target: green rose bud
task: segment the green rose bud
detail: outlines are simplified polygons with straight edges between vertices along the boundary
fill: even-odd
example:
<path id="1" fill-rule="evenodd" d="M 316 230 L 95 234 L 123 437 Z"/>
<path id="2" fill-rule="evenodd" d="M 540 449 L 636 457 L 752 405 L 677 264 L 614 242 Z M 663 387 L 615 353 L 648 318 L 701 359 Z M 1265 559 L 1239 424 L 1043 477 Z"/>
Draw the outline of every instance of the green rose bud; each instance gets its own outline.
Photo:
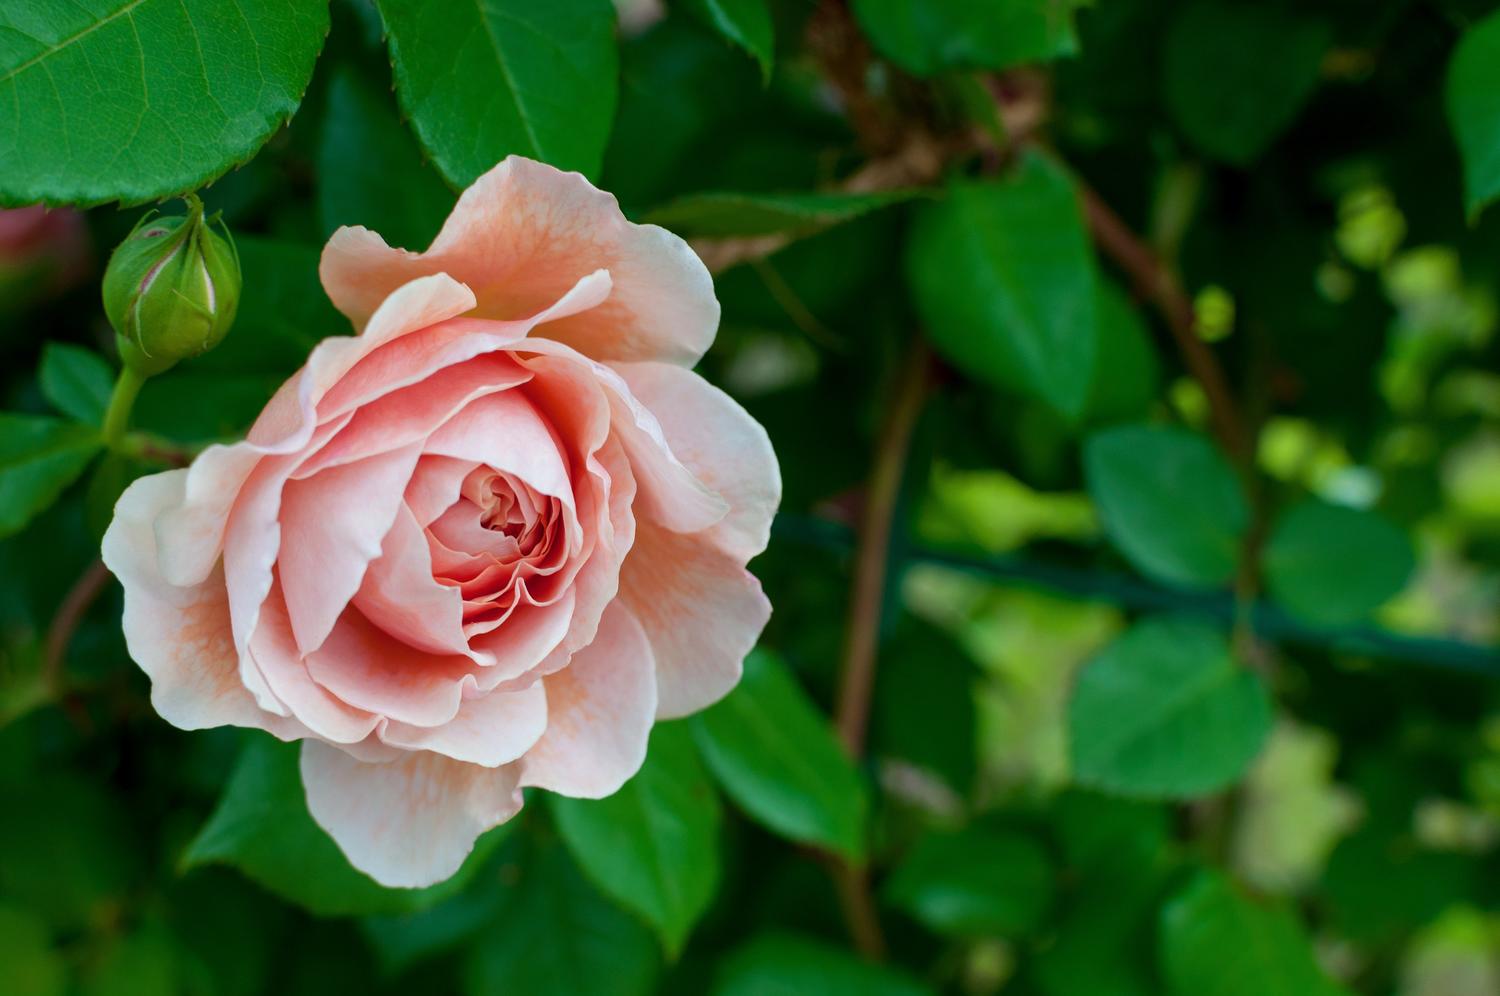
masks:
<path id="1" fill-rule="evenodd" d="M 112 255 L 103 280 L 104 308 L 116 334 L 123 364 L 145 377 L 163 372 L 182 359 L 201 354 L 219 344 L 233 323 L 241 288 L 240 266 L 226 226 L 219 225 L 222 235 L 209 226 L 219 219 L 204 219 L 201 201 L 189 194 L 187 216 L 143 218 Z"/>

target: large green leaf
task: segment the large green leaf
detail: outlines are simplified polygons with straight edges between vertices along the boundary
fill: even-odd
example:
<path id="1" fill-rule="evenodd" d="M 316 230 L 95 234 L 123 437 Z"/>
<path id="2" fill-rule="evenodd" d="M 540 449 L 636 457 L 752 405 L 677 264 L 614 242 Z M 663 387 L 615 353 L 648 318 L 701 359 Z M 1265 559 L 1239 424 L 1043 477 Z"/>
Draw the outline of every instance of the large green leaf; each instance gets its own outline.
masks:
<path id="1" fill-rule="evenodd" d="M 1084 466 L 1089 494 L 1097 505 L 1105 530 L 1114 545 L 1143 573 L 1174 585 L 1207 587 L 1225 583 L 1235 572 L 1242 537 L 1248 526 L 1248 508 L 1232 468 L 1207 440 L 1181 428 L 1130 424 L 1091 435 L 1084 448 Z"/>
<path id="2" fill-rule="evenodd" d="M 1234 662 L 1222 633 L 1207 624 L 1186 620 L 1160 619 L 1141 622 L 1104 650 L 1080 672 L 1068 710 L 1073 775 L 1078 782 L 1119 793 L 1145 797 L 1191 797 L 1219 790 L 1242 775 L 1269 733 L 1272 717 L 1269 698 L 1259 676 Z"/>
<path id="3" fill-rule="evenodd" d="M 718 836 L 722 814 L 716 792 L 701 764 L 686 723 L 668 723 L 655 726 L 646 760 L 639 772 L 612 796 L 597 800 L 551 796 L 556 823 L 575 860 L 608 896 L 643 915 L 661 934 L 670 953 L 677 952 L 713 897 L 719 878 Z"/>
<path id="4" fill-rule="evenodd" d="M 0 6 L 0 105 L 9 109 L 0 118 L 0 202 L 140 202 L 194 189 L 249 158 L 296 109 L 329 26 L 328 0 L 236 0 L 234 4 L 185 3 L 178 0 L 31 0 Z"/>
<path id="5" fill-rule="evenodd" d="M 769 934 L 754 939 L 729 956 L 720 971 L 713 996 L 913 996 L 929 995 L 932 990 L 899 970 L 872 964 L 842 949 L 804 938 L 781 934 Z"/>
<path id="6" fill-rule="evenodd" d="M 274 893 L 313 912 L 324 915 L 391 913 L 423 908 L 459 891 L 500 841 L 507 828 L 504 824 L 480 838 L 471 856 L 450 880 L 424 889 L 386 889 L 352 867 L 332 839 L 314 822 L 308 811 L 298 765 L 299 744 L 282 743 L 267 736 L 253 735 L 248 739 L 216 809 L 187 848 L 182 859 L 185 868 L 216 862 L 233 866 Z"/>
<path id="7" fill-rule="evenodd" d="M 1331 505 L 1314 500 L 1291 508 L 1276 522 L 1264 552 L 1264 573 L 1272 596 L 1292 612 L 1311 621 L 1329 624 L 1348 623 L 1362 618 L 1401 590 L 1415 565 L 1411 544 L 1404 532 L 1376 513 Z"/>
<path id="8" fill-rule="evenodd" d="M 958 936 L 1012 936 L 1029 931 L 1038 925 L 1051 900 L 1052 865 L 1045 851 L 1037 841 L 1023 833 L 975 826 L 956 832 L 931 832 L 920 838 L 886 883 L 885 898 L 935 931 Z"/>
<path id="9" fill-rule="evenodd" d="M 988 0 L 982 3 L 971 0 L 854 0 L 854 13 L 879 52 L 910 72 L 926 77 L 950 70 L 975 69 L 1000 70 L 1023 62 L 1044 61 L 1078 52 L 1072 15 L 1080 0 Z"/>
<path id="10" fill-rule="evenodd" d="M 44 347 L 39 376 L 41 389 L 51 404 L 60 411 L 83 423 L 96 426 L 101 424 L 111 396 L 115 375 L 108 362 L 96 352 L 66 343 L 49 342 Z"/>
<path id="11" fill-rule="evenodd" d="M 918 196 L 919 191 L 884 191 L 865 193 L 809 192 L 805 193 L 724 193 L 714 192 L 689 194 L 647 212 L 642 220 L 665 227 L 685 237 L 730 237 L 780 234 L 807 235 L 862 216 L 870 212 Z"/>
<path id="12" fill-rule="evenodd" d="M 754 58 L 761 71 L 763 81 L 770 80 L 774 59 L 774 27 L 767 0 L 681 0 L 681 5 L 696 17 Z"/>
<path id="13" fill-rule="evenodd" d="M 455 197 L 423 157 L 414 139 L 398 120 L 390 93 L 379 93 L 351 67 L 340 67 L 329 85 L 327 114 L 318 155 L 318 208 L 325 235 L 342 225 L 361 225 L 379 233 L 391 245 L 420 250 L 430 243 L 453 205 Z"/>
<path id="14" fill-rule="evenodd" d="M 1041 399 L 1071 420 L 1081 415 L 1088 401 L 1096 362 L 1095 272 L 1092 254 L 1072 184 L 1064 171 L 1039 155 L 1029 155 L 1011 176 L 1001 181 L 960 183 L 952 187 L 945 199 L 921 208 L 908 243 L 907 272 L 917 308 L 933 345 L 962 370 L 978 379 Z"/>
<path id="15" fill-rule="evenodd" d="M 595 891 L 556 843 L 530 838 L 516 865 L 505 869 L 518 878 L 505 894 L 500 912 L 482 931 L 482 941 L 471 949 L 463 987 L 468 996 L 511 996 L 515 994 L 577 993 L 592 996 L 645 996 L 653 991 L 660 964 L 656 941 L 644 925 Z"/>
<path id="16" fill-rule="evenodd" d="M 835 738 L 826 718 L 814 706 L 781 661 L 762 649 L 747 657 L 742 682 L 728 697 L 693 719 L 694 732 L 705 760 L 727 793 L 747 813 L 773 831 L 794 840 L 820 845 L 857 859 L 864 853 L 867 804 L 864 782 Z"/>
<path id="17" fill-rule="evenodd" d="M 460 0 L 454 3 L 431 3 L 426 0 L 377 0 L 387 29 L 398 95 L 422 143 L 445 178 L 456 187 L 464 187 L 509 154 L 517 154 L 590 175 L 597 175 L 611 126 L 618 91 L 614 9 L 609 0 Z"/>
<path id="18" fill-rule="evenodd" d="M 1179 125 L 1197 145 L 1212 156 L 1241 166 L 1254 161 L 1292 121 L 1317 84 L 1321 61 L 1331 39 L 1327 26 L 1286 7 L 1247 0 L 1201 0 L 1179 10 L 1167 33 L 1163 61 L 1167 103 Z"/>
<path id="19" fill-rule="evenodd" d="M 66 487 L 82 473 L 101 446 L 99 434 L 94 428 L 47 416 L 0 413 L 0 538 L 18 532 L 36 515 L 52 504 Z"/>
<path id="20" fill-rule="evenodd" d="M 1446 89 L 1448 117 L 1462 155 L 1465 184 L 1465 200 L 1468 213 L 1473 217 L 1500 193 L 1500 95 L 1500 11 L 1483 19 L 1467 31 L 1454 51 L 1449 67 Z"/>
<path id="21" fill-rule="evenodd" d="M 1279 905 L 1257 903 L 1244 896 L 1219 872 L 1205 870 L 1163 907 L 1159 943 L 1162 972 L 1173 996 L 1332 996 L 1345 992 L 1328 978 L 1318 966 L 1311 944 L 1293 912 Z"/>

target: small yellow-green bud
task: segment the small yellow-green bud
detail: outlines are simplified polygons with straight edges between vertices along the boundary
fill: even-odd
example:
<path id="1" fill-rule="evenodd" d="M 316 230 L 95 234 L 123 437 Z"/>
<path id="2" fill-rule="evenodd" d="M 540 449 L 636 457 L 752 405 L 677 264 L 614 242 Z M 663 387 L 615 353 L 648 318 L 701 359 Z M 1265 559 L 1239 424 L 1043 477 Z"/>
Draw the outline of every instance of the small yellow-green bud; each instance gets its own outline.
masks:
<path id="1" fill-rule="evenodd" d="M 205 219 L 200 200 L 189 194 L 187 216 L 145 217 L 114 251 L 102 281 L 105 312 L 115 330 L 123 364 L 145 376 L 161 373 L 183 359 L 201 354 L 219 344 L 233 323 L 241 288 L 239 261 L 227 228 L 220 223 L 221 234 L 210 227 L 216 219 Z"/>

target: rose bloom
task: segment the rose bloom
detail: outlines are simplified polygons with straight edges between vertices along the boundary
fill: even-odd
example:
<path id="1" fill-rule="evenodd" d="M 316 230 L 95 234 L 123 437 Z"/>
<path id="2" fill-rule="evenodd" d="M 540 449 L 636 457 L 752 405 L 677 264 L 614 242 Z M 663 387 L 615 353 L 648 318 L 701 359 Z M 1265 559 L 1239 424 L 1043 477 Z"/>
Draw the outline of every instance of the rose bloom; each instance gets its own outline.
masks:
<path id="1" fill-rule="evenodd" d="M 102 554 L 124 586 L 124 630 L 131 655 L 150 677 L 156 711 L 184 730 L 237 724 L 302 742 L 301 767 L 310 812 L 357 867 L 388 886 L 426 886 L 454 873 L 480 833 L 516 814 L 526 785 L 584 798 L 610 795 L 641 766 L 653 722 L 698 711 L 731 691 L 771 609 L 746 561 L 764 549 L 780 493 L 779 469 L 765 432 L 734 401 L 690 370 L 714 338 L 719 312 L 709 273 L 686 244 L 662 228 L 628 223 L 613 200 L 579 176 L 513 156 L 474 182 L 425 254 L 392 248 L 366 228 L 341 228 L 325 246 L 320 271 L 327 293 L 360 334 L 325 339 L 269 403 L 243 442 L 209 447 L 189 467 L 138 479 L 119 500 Z"/>

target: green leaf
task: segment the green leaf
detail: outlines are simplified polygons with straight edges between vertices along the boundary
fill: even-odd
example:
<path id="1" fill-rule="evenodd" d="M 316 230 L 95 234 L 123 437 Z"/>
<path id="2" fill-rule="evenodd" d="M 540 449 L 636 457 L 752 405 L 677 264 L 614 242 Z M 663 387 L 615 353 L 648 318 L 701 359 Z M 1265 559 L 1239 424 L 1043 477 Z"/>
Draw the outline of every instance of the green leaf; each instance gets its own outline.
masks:
<path id="1" fill-rule="evenodd" d="M 327 0 L 239 0 L 230 8 L 171 0 L 33 0 L 0 8 L 0 105 L 11 109 L 0 118 L 0 203 L 141 201 L 193 190 L 250 158 L 297 108 L 330 24 Z"/>
<path id="2" fill-rule="evenodd" d="M 981 4 L 969 0 L 854 0 L 853 7 L 858 21 L 880 53 L 916 76 L 930 76 L 951 70 L 1000 70 L 1022 63 L 1048 60 L 1077 53 L 1078 45 L 1073 23 L 1074 9 L 1081 4 L 1076 0 L 987 0 Z"/>
<path id="3" fill-rule="evenodd" d="M 1193 797 L 1219 790 L 1243 775 L 1269 733 L 1272 717 L 1269 697 L 1258 675 L 1234 662 L 1222 633 L 1207 624 L 1186 620 L 1158 619 L 1139 622 L 1082 669 L 1069 704 L 1068 720 L 1073 773 L 1077 782 L 1126 795 L 1145 797 Z"/>
<path id="4" fill-rule="evenodd" d="M 774 59 L 774 26 L 767 0 L 680 0 L 680 6 L 751 56 L 759 66 L 763 82 L 770 81 Z"/>
<path id="5" fill-rule="evenodd" d="M 414 139 L 397 118 L 390 93 L 379 94 L 349 65 L 337 69 L 328 88 L 328 107 L 318 155 L 318 207 L 325 236 L 342 225 L 361 225 L 381 234 L 388 244 L 416 249 L 428 246 L 454 204 L 453 194 L 424 159 Z"/>
<path id="6" fill-rule="evenodd" d="M 1090 420 L 1111 421 L 1141 417 L 1147 413 L 1158 392 L 1160 381 L 1160 365 L 1146 325 L 1137 307 L 1114 281 L 1099 279 L 1096 305 L 1097 335 L 1097 356 L 1087 409 Z"/>
<path id="7" fill-rule="evenodd" d="M 1243 167 L 1258 158 L 1295 117 L 1317 84 L 1321 62 L 1332 38 L 1326 25 L 1279 6 L 1242 0 L 1202 0 L 1180 10 L 1166 33 L 1164 58 L 1164 76 L 1168 106 L 1180 127 L 1205 153 Z"/>
<path id="8" fill-rule="evenodd" d="M 9 996 L 63 996 L 68 991 L 66 964 L 61 954 L 53 949 L 46 924 L 30 911 L 9 906 L 0 906 L 0 964 L 3 968 L 5 990 Z"/>
<path id="9" fill-rule="evenodd" d="M 482 931 L 483 941 L 472 948 L 465 976 L 464 992 L 471 996 L 509 996 L 513 994 L 574 993 L 595 996 L 641 996 L 653 992 L 660 966 L 657 945 L 649 930 L 634 917 L 596 893 L 558 844 L 529 838 L 518 863 L 502 870 L 519 878 L 506 894 L 500 914 Z"/>
<path id="10" fill-rule="evenodd" d="M 404 914 L 365 917 L 360 922 L 361 930 L 367 937 L 384 974 L 389 977 L 399 976 L 412 966 L 458 947 L 494 920 L 506 899 L 504 892 L 482 877 L 463 892 L 429 908 Z M 517 846 L 521 836 L 512 834 L 501 846 L 501 861 L 506 850 Z"/>
<path id="11" fill-rule="evenodd" d="M 1039 924 L 1051 901 L 1052 868 L 1047 853 L 1037 841 L 1024 833 L 973 826 L 957 832 L 931 832 L 920 838 L 893 873 L 884 890 L 888 901 L 938 933 L 961 936 L 1014 936 L 1029 932 Z"/>
<path id="12" fill-rule="evenodd" d="M 598 173 L 614 113 L 618 90 L 614 8 L 608 0 L 552 0 L 546 4 L 522 0 L 472 0 L 451 4 L 435 4 L 420 0 L 376 0 L 386 25 L 398 96 L 423 145 L 449 184 L 463 188 L 508 155 L 518 154 L 592 176 Z"/>
<path id="13" fill-rule="evenodd" d="M 1481 20 L 1466 32 L 1455 49 L 1449 65 L 1446 87 L 1447 114 L 1463 160 L 1466 209 L 1471 218 L 1500 194 L 1500 103 L 1496 97 L 1500 90 L 1500 11 Z"/>
<path id="14" fill-rule="evenodd" d="M 946 198 L 920 210 L 908 243 L 907 272 L 917 309 L 933 345 L 959 368 L 977 379 L 1040 399 L 1069 419 L 1077 419 L 1087 404 L 1094 373 L 1096 348 L 1095 277 L 1093 258 L 1074 190 L 1065 172 L 1039 155 L 1029 155 L 1013 175 L 1002 181 L 961 183 L 951 187 Z"/>
<path id="15" fill-rule="evenodd" d="M 95 426 L 101 425 L 113 388 L 115 374 L 108 362 L 98 354 L 88 349 L 64 343 L 49 342 L 44 345 L 39 377 L 42 393 L 55 408 L 79 421 Z"/>
<path id="16" fill-rule="evenodd" d="M 97 430 L 55 417 L 0 413 L 0 538 L 19 532 L 36 515 L 51 505 L 68 485 L 81 475 L 101 446 Z"/>
<path id="17" fill-rule="evenodd" d="M 181 861 L 185 869 L 212 863 L 228 864 L 276 894 L 315 913 L 330 916 L 400 912 L 427 907 L 459 891 L 498 844 L 508 827 L 503 825 L 482 836 L 464 865 L 448 881 L 423 889 L 390 889 L 379 885 L 352 867 L 332 839 L 314 822 L 308 811 L 298 765 L 299 744 L 282 743 L 267 736 L 251 735 L 248 739 L 214 812 L 186 850 Z"/>
<path id="18" fill-rule="evenodd" d="M 762 649 L 748 656 L 740 684 L 728 697 L 693 719 L 693 729 L 704 758 L 731 799 L 759 823 L 792 840 L 824 846 L 857 860 L 864 852 L 867 800 L 864 784 L 829 725 L 781 661 Z"/>
<path id="19" fill-rule="evenodd" d="M 1243 534 L 1248 527 L 1249 511 L 1232 468 L 1207 440 L 1181 428 L 1130 424 L 1091 435 L 1084 448 L 1084 468 L 1089 494 L 1097 505 L 1107 536 L 1135 567 L 1158 580 L 1185 587 L 1209 587 L 1225 583 L 1235 571 Z"/>
<path id="20" fill-rule="evenodd" d="M 612 796 L 597 800 L 550 797 L 557 828 L 581 868 L 611 898 L 640 914 L 659 931 L 670 954 L 676 954 L 713 897 L 719 878 L 718 836 L 722 814 L 715 790 L 702 766 L 686 723 L 668 723 L 655 726 L 647 758 L 640 771 Z"/>
<path id="21" fill-rule="evenodd" d="M 729 956 L 724 963 L 712 996 L 878 996 L 930 996 L 932 990 L 899 970 L 870 963 L 834 946 L 790 935 L 770 934 L 754 939 Z"/>
<path id="22" fill-rule="evenodd" d="M 1159 941 L 1162 970 L 1173 996 L 1201 996 L 1207 992 L 1220 996 L 1333 996 L 1344 991 L 1319 969 L 1311 944 L 1293 912 L 1279 905 L 1257 903 L 1240 894 L 1220 872 L 1204 871 L 1163 908 Z"/>
<path id="23" fill-rule="evenodd" d="M 858 218 L 876 210 L 920 196 L 921 191 L 898 191 L 864 193 L 722 193 L 716 192 L 689 194 L 646 212 L 642 221 L 665 227 L 684 237 L 747 237 L 782 234 L 804 236 Z"/>
<path id="24" fill-rule="evenodd" d="M 1325 624 L 1343 624 L 1361 619 L 1401 590 L 1415 566 L 1411 543 L 1401 530 L 1376 513 L 1331 505 L 1313 499 L 1289 510 L 1277 521 L 1265 548 L 1263 564 L 1267 583 L 1273 597 L 1292 612 L 1309 621 Z"/>

